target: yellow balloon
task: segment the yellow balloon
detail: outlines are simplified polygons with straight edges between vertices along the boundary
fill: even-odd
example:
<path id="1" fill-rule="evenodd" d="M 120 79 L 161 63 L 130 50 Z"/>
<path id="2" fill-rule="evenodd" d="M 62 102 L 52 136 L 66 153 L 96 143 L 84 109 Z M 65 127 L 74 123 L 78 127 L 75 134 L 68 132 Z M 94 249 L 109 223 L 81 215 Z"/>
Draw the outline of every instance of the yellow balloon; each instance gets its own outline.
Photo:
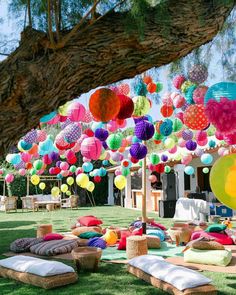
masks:
<path id="1" fill-rule="evenodd" d="M 54 187 L 51 189 L 51 193 L 53 197 L 56 197 L 60 195 L 60 191 L 59 187 Z"/>
<path id="2" fill-rule="evenodd" d="M 72 186 L 74 182 L 74 178 L 72 177 L 68 177 L 67 180 L 67 184 L 71 186 L 71 184 Z"/>
<path id="3" fill-rule="evenodd" d="M 68 190 L 66 193 L 67 196 L 70 196 L 71 194 L 72 193 Z"/>
<path id="4" fill-rule="evenodd" d="M 39 183 L 39 188 L 42 190 L 44 190 L 46 186 L 47 185 L 43 182 Z"/>
<path id="5" fill-rule="evenodd" d="M 236 180 L 236 154 L 231 154 L 220 158 L 216 161 L 212 168 L 210 172 L 210 184 L 212 191 L 218 200 L 230 208 L 231 208 L 236 210 L 236 186 L 235 188 Z"/>
<path id="6" fill-rule="evenodd" d="M 93 192 L 93 191 L 95 188 L 95 184 L 91 181 L 89 181 L 88 186 L 87 184 L 86 188 L 89 192 Z"/>
<path id="7" fill-rule="evenodd" d="M 40 177 L 39 176 L 35 174 L 36 175 L 32 175 L 30 181 L 31 179 L 31 183 L 34 185 L 38 185 L 40 181 Z"/>
<path id="8" fill-rule="evenodd" d="M 109 159 L 109 161 L 112 165 L 116 165 L 118 163 L 116 162 L 111 159 Z"/>
<path id="9" fill-rule="evenodd" d="M 79 173 L 81 174 L 77 175 L 76 180 L 77 185 L 81 187 L 82 188 L 86 188 L 89 182 L 89 177 L 84 173 Z"/>
<path id="10" fill-rule="evenodd" d="M 125 187 L 127 182 L 126 178 L 122 175 L 118 175 L 117 177 L 116 175 L 114 182 L 116 187 L 121 190 Z"/>
<path id="11" fill-rule="evenodd" d="M 68 189 L 68 185 L 66 184 L 62 184 L 61 186 L 61 190 L 63 193 L 67 193 L 66 192 Z"/>

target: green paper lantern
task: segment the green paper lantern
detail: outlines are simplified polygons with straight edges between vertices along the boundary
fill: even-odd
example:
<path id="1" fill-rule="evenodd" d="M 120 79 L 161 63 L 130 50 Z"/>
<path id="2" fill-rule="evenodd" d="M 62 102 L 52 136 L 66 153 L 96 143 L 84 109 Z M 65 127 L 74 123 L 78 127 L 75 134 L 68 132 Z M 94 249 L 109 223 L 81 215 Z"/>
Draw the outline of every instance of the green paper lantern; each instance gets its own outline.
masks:
<path id="1" fill-rule="evenodd" d="M 169 166 L 165 166 L 164 171 L 166 173 L 170 173 L 171 171 L 171 167 Z"/>
<path id="2" fill-rule="evenodd" d="M 151 164 L 156 165 L 160 162 L 160 158 L 158 154 L 154 153 L 153 152 L 150 156 L 150 160 Z"/>
<path id="3" fill-rule="evenodd" d="M 163 89 L 163 84 L 161 82 L 157 82 L 156 85 L 156 92 L 158 93 L 162 91 Z"/>
<path id="4" fill-rule="evenodd" d="M 71 173 L 74 173 L 76 170 L 77 169 L 76 166 L 72 165 L 69 170 Z"/>
<path id="5" fill-rule="evenodd" d="M 133 115 L 134 117 L 138 117 L 146 115 L 149 112 L 150 108 L 150 103 L 148 99 L 146 97 L 142 96 L 137 96 L 133 98 L 134 106 L 134 110 Z"/>
<path id="6" fill-rule="evenodd" d="M 109 135 L 109 137 L 107 139 L 107 143 L 108 147 L 112 150 L 116 150 L 120 148 L 121 146 L 123 137 L 121 133 L 116 133 L 118 134 L 113 134 Z"/>
<path id="7" fill-rule="evenodd" d="M 181 130 L 183 126 L 183 124 L 181 120 L 177 118 L 176 117 L 173 121 L 173 126 L 172 124 L 173 130 L 173 132 L 177 132 Z"/>
<path id="8" fill-rule="evenodd" d="M 160 141 L 164 138 L 163 135 L 159 134 L 161 133 L 155 132 L 153 138 L 154 140 L 159 141 Z"/>

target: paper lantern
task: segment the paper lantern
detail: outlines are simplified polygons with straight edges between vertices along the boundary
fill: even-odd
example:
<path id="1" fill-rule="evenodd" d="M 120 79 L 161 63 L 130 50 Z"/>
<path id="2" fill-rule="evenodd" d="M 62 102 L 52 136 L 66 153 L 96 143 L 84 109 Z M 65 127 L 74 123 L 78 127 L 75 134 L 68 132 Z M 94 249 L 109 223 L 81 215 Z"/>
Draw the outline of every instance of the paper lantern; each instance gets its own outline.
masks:
<path id="1" fill-rule="evenodd" d="M 119 175 L 115 177 L 114 182 L 115 186 L 119 189 L 121 190 L 125 187 L 127 182 L 126 178 L 122 175 Z"/>
<path id="2" fill-rule="evenodd" d="M 175 145 L 175 141 L 171 138 L 167 138 L 166 140 L 165 138 L 164 144 L 167 149 L 170 149 L 174 147 Z"/>
<path id="3" fill-rule="evenodd" d="M 233 132 L 235 133 L 225 135 L 224 137 L 224 141 L 229 145 L 236 145 L 236 132 Z"/>
<path id="4" fill-rule="evenodd" d="M 125 95 L 120 95 L 119 93 L 118 97 L 120 101 L 120 108 L 119 112 L 117 116 L 118 119 L 123 120 L 131 117 L 134 111 L 134 104 L 133 100 L 129 97 Z"/>
<path id="5" fill-rule="evenodd" d="M 163 117 L 167 118 L 168 117 L 172 116 L 173 112 L 173 108 L 174 107 L 170 106 L 164 104 L 161 108 L 160 111 Z"/>
<path id="6" fill-rule="evenodd" d="M 164 169 L 164 172 L 168 174 L 169 173 L 171 172 L 171 167 L 167 165 L 166 165 Z"/>
<path id="7" fill-rule="evenodd" d="M 195 153 L 196 156 L 201 157 L 204 152 L 202 149 L 198 148 L 197 148 L 194 153 Z"/>
<path id="8" fill-rule="evenodd" d="M 208 76 L 208 72 L 206 67 L 200 64 L 196 64 L 189 70 L 188 77 L 191 82 L 195 83 L 200 84 L 206 81 L 206 80 Z"/>
<path id="9" fill-rule="evenodd" d="M 194 151 L 197 147 L 197 143 L 195 141 L 189 140 L 186 142 L 186 148 L 190 151 Z"/>
<path id="10" fill-rule="evenodd" d="M 235 187 L 236 179 L 236 154 L 230 154 L 218 159 L 215 163 L 211 169 L 210 174 L 210 184 L 212 191 L 216 197 L 220 202 L 224 204 L 228 207 L 233 209 L 236 210 L 236 185 Z"/>
<path id="11" fill-rule="evenodd" d="M 146 76 L 143 78 L 143 82 L 147 85 L 152 82 L 152 78 L 150 76 Z"/>
<path id="12" fill-rule="evenodd" d="M 150 175 L 148 178 L 148 180 L 152 183 L 158 182 L 157 181 L 157 177 L 154 175 Z"/>
<path id="13" fill-rule="evenodd" d="M 209 168 L 205 167 L 202 169 L 202 170 L 204 174 L 210 173 L 209 172 Z"/>
<path id="14" fill-rule="evenodd" d="M 187 141 L 187 140 L 191 140 L 193 137 L 193 132 L 190 130 L 186 129 L 182 131 L 182 138 Z"/>
<path id="15" fill-rule="evenodd" d="M 83 156 L 87 158 L 92 160 L 96 160 L 99 159 L 100 156 L 102 151 L 102 145 L 98 138 L 92 137 L 88 137 L 83 140 L 81 146 L 81 152 L 82 156 Z"/>
<path id="16" fill-rule="evenodd" d="M 156 165 L 156 172 L 160 174 L 164 173 L 164 169 L 165 165 L 163 163 L 159 163 L 161 164 Z"/>
<path id="17" fill-rule="evenodd" d="M 174 86 L 176 89 L 180 89 L 183 83 L 185 82 L 186 78 L 182 75 L 178 75 L 174 77 L 173 82 L 172 82 Z"/>
<path id="18" fill-rule="evenodd" d="M 130 169 L 128 168 L 122 167 L 121 172 L 122 175 L 126 177 L 130 174 Z"/>
<path id="19" fill-rule="evenodd" d="M 184 113 L 184 124 L 189 128 L 193 130 L 201 130 L 205 128 L 209 125 L 209 122 L 207 117 L 205 114 L 205 110 L 203 105 L 192 105 L 188 107 Z"/>
<path id="20" fill-rule="evenodd" d="M 163 121 L 160 126 L 160 133 L 161 135 L 166 137 L 170 135 L 172 133 L 173 129 L 173 124 L 171 120 L 167 119 Z"/>
<path id="21" fill-rule="evenodd" d="M 167 151 L 171 154 L 175 154 L 177 151 L 177 146 L 176 145 L 174 146 L 170 149 Z"/>
<path id="22" fill-rule="evenodd" d="M 85 116 L 86 111 L 84 106 L 80 103 L 76 101 L 70 104 L 68 108 L 68 118 L 73 122 L 78 122 L 83 121 L 83 120 Z"/>
<path id="23" fill-rule="evenodd" d="M 108 147 L 112 150 L 116 150 L 121 147 L 123 137 L 121 133 L 116 133 L 118 134 L 113 134 L 109 135 L 107 139 L 107 143 Z"/>
<path id="24" fill-rule="evenodd" d="M 185 165 L 188 165 L 192 160 L 192 156 L 189 154 L 185 155 L 184 155 L 181 160 L 181 163 Z"/>
<path id="25" fill-rule="evenodd" d="M 44 182 L 40 182 L 39 184 L 39 188 L 42 190 L 44 190 L 46 188 L 46 184 Z"/>
<path id="26" fill-rule="evenodd" d="M 111 90 L 107 88 L 101 88 L 97 90 L 91 95 L 89 102 L 89 107 L 90 111 L 96 120 L 103 122 L 107 122 L 111 120 L 117 116 L 120 110 L 120 100 L 116 94 Z"/>
<path id="27" fill-rule="evenodd" d="M 81 187 L 82 188 L 86 188 L 86 185 L 87 187 L 89 181 L 89 177 L 84 173 L 79 173 L 81 174 L 77 175 L 76 180 L 77 185 Z"/>
<path id="28" fill-rule="evenodd" d="M 150 161 L 153 165 L 157 165 L 160 161 L 159 155 L 155 153 L 152 153 L 150 156 Z"/>
<path id="29" fill-rule="evenodd" d="M 37 130 L 37 142 L 42 142 L 46 140 L 47 136 L 47 132 L 44 130 Z"/>
<path id="30" fill-rule="evenodd" d="M 122 84 L 117 87 L 118 89 L 118 95 L 120 94 L 124 95 L 128 95 L 130 91 L 130 89 L 129 84 L 125 83 L 123 84 Z"/>
<path id="31" fill-rule="evenodd" d="M 138 143 L 134 143 L 136 144 L 132 144 L 130 148 L 130 155 L 135 158 L 138 159 L 143 159 L 147 154 L 147 148 L 144 144 Z"/>
<path id="32" fill-rule="evenodd" d="M 162 155 L 161 156 L 161 161 L 163 162 L 167 162 L 168 160 L 168 156 L 164 154 Z"/>
<path id="33" fill-rule="evenodd" d="M 89 192 L 93 192 L 95 188 L 95 186 L 93 182 L 91 181 L 89 181 L 86 187 L 86 188 Z"/>
<path id="34" fill-rule="evenodd" d="M 76 123 L 71 123 L 73 124 L 69 124 L 63 131 L 64 138 L 67 143 L 71 143 L 76 141 L 80 138 L 81 134 L 81 127 Z"/>
<path id="35" fill-rule="evenodd" d="M 212 163 L 213 159 L 212 155 L 207 153 L 204 153 L 201 157 L 201 162 L 206 165 L 208 165 Z"/>
<path id="36" fill-rule="evenodd" d="M 198 86 L 193 92 L 193 101 L 197 104 L 204 104 L 204 98 L 206 93 L 208 89 L 208 87 L 206 86 Z"/>
<path id="37" fill-rule="evenodd" d="M 96 138 L 97 138 L 101 141 L 105 141 L 107 138 L 109 134 L 107 130 L 102 128 L 98 128 L 95 130 L 95 134 L 94 134 Z"/>
<path id="38" fill-rule="evenodd" d="M 40 181 L 40 177 L 37 175 L 32 175 L 30 179 L 32 184 L 34 185 L 38 185 Z"/>
<path id="39" fill-rule="evenodd" d="M 10 173 L 8 174 L 6 174 L 5 179 L 6 182 L 8 183 L 12 183 L 14 180 L 14 175 Z"/>
<path id="40" fill-rule="evenodd" d="M 213 140 L 209 140 L 208 144 L 210 148 L 214 148 L 216 146 L 216 142 Z"/>
<path id="41" fill-rule="evenodd" d="M 37 170 L 43 169 L 42 168 L 44 164 L 42 160 L 36 160 L 35 162 L 34 160 L 33 167 Z"/>
<path id="42" fill-rule="evenodd" d="M 138 96 L 146 96 L 147 92 L 147 86 L 143 83 L 141 79 L 139 79 L 135 84 L 133 88 L 134 88 L 134 93 Z"/>
<path id="43" fill-rule="evenodd" d="M 178 141 L 178 146 L 181 147 L 185 147 L 186 145 L 186 141 L 182 138 L 181 137 Z"/>
<path id="44" fill-rule="evenodd" d="M 155 129 L 154 128 L 153 124 L 145 120 L 143 120 L 136 124 L 134 132 L 136 137 L 141 140 L 146 140 L 144 141 L 151 139 L 153 137 Z"/>
<path id="45" fill-rule="evenodd" d="M 207 132 L 202 130 L 201 131 L 197 131 L 195 135 L 196 141 L 199 142 L 197 141 L 202 141 L 206 139 L 207 137 Z"/>
<path id="46" fill-rule="evenodd" d="M 158 93 L 162 91 L 163 89 L 163 84 L 161 82 L 157 82 L 156 85 L 156 93 Z"/>
<path id="47" fill-rule="evenodd" d="M 181 89 L 182 93 L 186 94 L 188 90 L 191 86 L 195 85 L 195 84 L 188 80 L 186 81 L 181 85 Z"/>
<path id="48" fill-rule="evenodd" d="M 134 108 L 133 116 L 136 117 L 140 117 L 145 115 L 149 112 L 150 108 L 150 104 L 148 100 L 145 96 L 137 96 L 133 98 Z"/>
<path id="49" fill-rule="evenodd" d="M 184 172 L 188 175 L 193 175 L 194 173 L 194 168 L 191 166 L 186 166 L 184 170 Z"/>
<path id="50" fill-rule="evenodd" d="M 157 87 L 155 83 L 151 82 L 147 84 L 147 90 L 149 93 L 153 93 L 156 92 Z"/>
<path id="51" fill-rule="evenodd" d="M 88 173 L 93 170 L 93 164 L 91 162 L 87 162 L 83 164 L 82 167 L 83 171 L 87 173 Z"/>
<path id="52" fill-rule="evenodd" d="M 24 141 L 30 144 L 36 143 L 37 139 L 37 130 L 34 129 L 34 130 L 29 131 L 23 138 Z"/>
<path id="53" fill-rule="evenodd" d="M 186 102 L 185 98 L 182 96 L 178 94 L 178 95 L 174 97 L 173 101 L 173 105 L 175 108 L 179 108 L 183 107 Z"/>

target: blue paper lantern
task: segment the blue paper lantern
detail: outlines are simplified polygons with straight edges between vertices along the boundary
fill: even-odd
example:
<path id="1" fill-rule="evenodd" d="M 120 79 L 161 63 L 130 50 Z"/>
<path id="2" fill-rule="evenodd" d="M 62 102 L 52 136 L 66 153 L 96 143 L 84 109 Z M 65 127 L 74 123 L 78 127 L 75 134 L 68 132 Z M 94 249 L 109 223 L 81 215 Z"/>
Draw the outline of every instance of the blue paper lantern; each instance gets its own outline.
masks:
<path id="1" fill-rule="evenodd" d="M 107 172 L 105 168 L 103 167 L 102 166 L 99 170 L 99 176 L 102 177 L 106 176 Z"/>
<path id="2" fill-rule="evenodd" d="M 225 97 L 230 100 L 235 100 L 236 98 L 236 83 L 234 82 L 220 82 L 218 83 L 217 83 L 208 88 L 204 98 L 204 104 L 208 104 L 206 103 L 211 99 L 215 99 L 218 103 L 222 97 Z"/>

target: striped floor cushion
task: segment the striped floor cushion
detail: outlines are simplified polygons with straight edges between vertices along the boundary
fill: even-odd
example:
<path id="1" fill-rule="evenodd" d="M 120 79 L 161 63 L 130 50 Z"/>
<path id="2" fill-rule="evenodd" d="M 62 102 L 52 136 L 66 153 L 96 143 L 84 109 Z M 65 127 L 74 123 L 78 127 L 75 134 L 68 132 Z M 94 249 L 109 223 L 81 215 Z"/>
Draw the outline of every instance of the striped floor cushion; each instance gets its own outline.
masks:
<path id="1" fill-rule="evenodd" d="M 52 256 L 61 254 L 70 253 L 75 247 L 79 246 L 79 241 L 77 240 L 54 240 L 50 241 L 44 242 L 38 244 L 31 247 L 30 248 L 30 252 L 41 256 Z"/>
<path id="2" fill-rule="evenodd" d="M 43 238 L 21 238 L 16 240 L 10 244 L 10 249 L 11 251 L 16 253 L 29 252 L 31 247 L 35 245 L 43 242 Z"/>

